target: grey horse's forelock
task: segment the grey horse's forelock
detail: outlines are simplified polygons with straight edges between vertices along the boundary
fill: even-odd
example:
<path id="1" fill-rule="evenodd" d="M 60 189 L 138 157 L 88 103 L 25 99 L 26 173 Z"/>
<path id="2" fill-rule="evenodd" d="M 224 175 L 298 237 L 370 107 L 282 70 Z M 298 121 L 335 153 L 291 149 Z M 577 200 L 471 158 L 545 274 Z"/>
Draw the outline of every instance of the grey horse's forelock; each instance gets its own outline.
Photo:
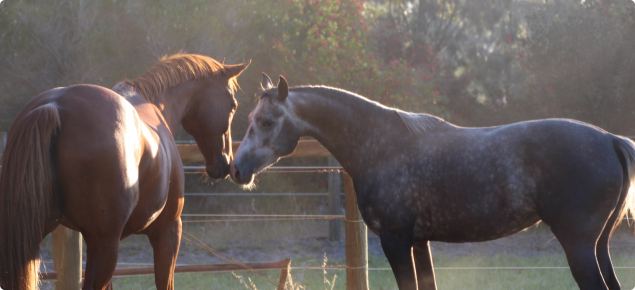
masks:
<path id="1" fill-rule="evenodd" d="M 263 99 L 267 99 L 267 98 L 271 100 L 273 98 L 277 95 L 277 89 L 276 87 L 273 87 L 269 88 L 261 88 L 261 90 L 255 94 L 256 101 L 259 102 Z"/>
<path id="2" fill-rule="evenodd" d="M 399 110 L 395 110 L 396 114 L 397 113 L 412 135 L 425 133 L 427 131 L 433 128 L 438 124 L 445 122 L 444 120 L 435 116 L 427 114 L 421 113 L 412 113 Z"/>

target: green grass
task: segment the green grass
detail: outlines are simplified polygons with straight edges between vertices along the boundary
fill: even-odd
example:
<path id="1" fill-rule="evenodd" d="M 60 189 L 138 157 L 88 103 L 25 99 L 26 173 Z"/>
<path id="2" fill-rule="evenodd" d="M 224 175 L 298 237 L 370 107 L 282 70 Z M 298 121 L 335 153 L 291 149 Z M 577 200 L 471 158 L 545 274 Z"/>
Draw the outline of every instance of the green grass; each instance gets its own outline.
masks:
<path id="1" fill-rule="evenodd" d="M 190 224 L 184 226 L 185 230 L 204 240 L 206 244 L 225 252 L 229 250 L 242 247 L 268 253 L 282 247 L 286 257 L 292 258 L 292 267 L 307 266 L 319 266 L 323 263 L 319 248 L 325 244 L 316 241 L 315 246 L 305 240 L 327 235 L 327 223 L 323 221 L 300 221 L 295 222 L 261 223 L 244 223 L 237 225 L 232 223 Z M 518 234 L 521 239 L 508 240 L 499 251 L 480 251 L 458 254 L 453 249 L 459 245 L 437 243 L 432 245 L 435 268 L 462 267 L 543 267 L 547 266 L 568 267 L 563 251 L 556 249 L 549 249 L 549 245 L 556 243 L 547 227 L 541 226 Z M 569 269 L 542 269 L 500 270 L 484 269 L 468 270 L 436 269 L 438 289 L 578 289 Z M 252 283 L 260 290 L 276 289 L 273 285 L 246 271 L 214 273 L 184 273 L 175 275 L 175 289 L 253 289 Z M 296 269 L 291 271 L 291 278 L 297 287 L 293 289 L 332 289 L 325 279 L 331 282 L 335 279 L 333 289 L 345 289 L 346 270 L 328 270 L 325 276 L 322 270 L 310 270 Z M 635 267 L 635 256 L 632 227 L 619 228 L 614 239 L 617 243 L 612 252 L 614 266 Z M 145 236 L 133 236 L 122 241 L 121 256 L 139 257 L 151 262 L 152 250 Z M 113 280 L 116 289 L 145 290 L 154 288 L 154 277 L 150 276 L 118 277 Z M 369 275 L 370 290 L 397 289 L 392 272 L 384 270 L 370 270 Z M 210 255 L 184 240 L 179 254 L 180 258 L 188 258 L 179 263 L 206 263 L 205 255 Z M 615 269 L 624 290 L 635 289 L 635 269 Z M 390 268 L 384 257 L 369 255 L 370 268 Z M 277 281 L 280 274 L 279 270 L 257 271 L 272 281 Z M 346 261 L 329 256 L 328 265 L 343 265 Z M 540 243 L 523 245 L 524 240 L 531 241 L 532 237 L 540 237 Z M 286 236 L 301 237 L 305 239 L 301 244 L 298 240 L 285 240 Z M 47 238 L 44 244 L 48 251 L 51 240 Z M 526 246 L 534 247 L 533 251 L 524 251 Z M 242 257 L 243 261 L 254 261 L 258 260 Z M 276 236 L 282 240 L 268 241 Z"/>
<path id="2" fill-rule="evenodd" d="M 436 273 L 437 284 L 439 289 L 495 289 L 579 289 L 568 269 L 481 270 L 460 270 L 438 269 Z M 212 273 L 180 274 L 175 275 L 175 285 L 177 289 L 255 289 L 251 284 L 255 285 L 257 289 L 275 289 L 275 287 L 262 279 L 248 272 L 238 272 L 230 273 Z M 542 255 L 531 257 L 527 257 L 511 255 L 497 255 L 492 257 L 476 257 L 472 256 L 462 257 L 435 257 L 435 267 L 505 267 L 518 266 L 522 267 L 541 266 L 567 266 L 566 260 L 563 255 Z M 291 270 L 291 275 L 294 283 L 303 287 L 297 289 L 332 289 L 325 281 L 325 277 L 331 282 L 336 274 L 337 276 L 333 289 L 345 289 L 345 270 L 327 270 L 326 277 L 322 270 Z M 114 278 L 114 285 L 116 289 L 144 290 L 149 289 L 154 289 L 154 277 L 150 276 Z M 391 271 L 376 271 L 370 270 L 369 275 L 370 289 L 379 290 L 397 289 L 395 281 Z M 635 269 L 617 269 L 616 272 L 622 285 L 622 289 L 629 290 L 635 288 Z M 635 254 L 614 256 L 614 265 L 619 266 L 635 266 Z M 370 268 L 381 268 L 388 267 L 387 261 L 382 257 L 370 256 Z M 272 270 L 257 272 L 273 281 L 277 282 L 280 272 Z M 330 261 L 330 264 L 343 264 L 345 261 Z M 297 259 L 301 263 L 311 258 L 305 257 Z"/>

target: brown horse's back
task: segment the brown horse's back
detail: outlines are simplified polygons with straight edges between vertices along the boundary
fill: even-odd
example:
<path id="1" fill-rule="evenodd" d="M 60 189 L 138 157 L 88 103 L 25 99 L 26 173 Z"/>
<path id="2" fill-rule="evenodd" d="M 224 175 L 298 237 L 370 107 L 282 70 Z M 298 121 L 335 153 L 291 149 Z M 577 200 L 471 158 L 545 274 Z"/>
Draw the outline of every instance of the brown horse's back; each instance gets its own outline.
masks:
<path id="1" fill-rule="evenodd" d="M 178 219 L 182 206 L 182 201 L 168 202 L 168 198 L 182 199 L 183 188 L 181 162 L 171 133 L 158 109 L 148 102 L 136 102 L 134 107 L 129 101 L 111 90 L 96 86 L 83 85 L 64 88 L 55 100 L 62 120 L 62 128 L 58 137 L 56 153 L 59 188 L 63 209 L 73 209 L 64 211 L 62 225 L 82 232 L 84 236 L 92 234 L 99 236 L 99 240 L 109 240 L 113 243 L 131 234 L 138 233 L 150 226 L 155 219 L 167 215 L 166 219 Z M 63 124 L 75 124 L 70 127 Z"/>
<path id="2" fill-rule="evenodd" d="M 6 289 L 35 289 L 38 268 L 39 244 L 42 238 L 56 228 L 61 221 L 65 226 L 106 239 L 110 236 L 118 242 L 126 222 L 138 198 L 138 166 L 143 152 L 141 134 L 142 125 L 132 105 L 113 91 L 101 87 L 89 85 L 78 85 L 48 91 L 34 98 L 19 113 L 10 132 L 2 176 L 2 200 L 0 207 L 4 214 L 0 223 L 3 237 L 11 237 L 12 241 L 4 242 L 1 255 L 4 261 L 2 266 L 10 271 L 19 270 L 8 274 L 19 278 L 2 277 Z M 116 252 L 109 261 L 101 261 L 107 263 L 116 263 Z M 15 236 L 22 236 L 24 240 L 15 243 Z M 20 201 L 20 195 L 33 201 Z M 102 228 L 94 225 L 109 225 Z"/>
<path id="3" fill-rule="evenodd" d="M 103 230 L 94 227 L 98 220 L 107 219 L 109 225 L 122 229 L 135 205 L 138 194 L 138 165 L 142 153 L 141 124 L 133 107 L 123 98 L 114 92 L 105 88 L 87 85 L 80 85 L 62 89 L 54 102 L 60 113 L 62 127 L 58 136 L 55 151 L 57 179 L 63 209 L 73 209 L 64 211 L 62 222 L 65 226 L 84 232 L 90 230 L 97 233 Z M 104 234 L 113 229 L 103 229 Z"/>

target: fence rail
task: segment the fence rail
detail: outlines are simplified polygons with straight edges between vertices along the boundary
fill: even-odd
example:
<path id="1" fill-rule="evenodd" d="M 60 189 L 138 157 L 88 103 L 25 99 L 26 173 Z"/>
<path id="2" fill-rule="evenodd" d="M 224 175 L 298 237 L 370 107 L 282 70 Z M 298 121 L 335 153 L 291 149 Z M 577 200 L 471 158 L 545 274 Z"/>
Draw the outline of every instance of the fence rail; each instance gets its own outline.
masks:
<path id="1" fill-rule="evenodd" d="M 269 262 L 243 263 L 250 269 L 233 264 L 212 264 L 190 265 L 175 265 L 175 273 L 211 272 L 231 271 L 252 270 L 284 270 L 288 269 L 291 262 L 288 258 L 281 261 Z M 149 267 L 137 267 L 117 268 L 112 276 L 124 276 L 147 275 L 154 274 L 154 266 L 147 266 Z M 57 279 L 57 271 L 48 271 L 41 274 L 41 280 L 52 280 Z M 85 274 L 85 271 L 82 271 L 82 278 Z M 150 265 L 154 264 L 146 264 Z"/>
<path id="2" fill-rule="evenodd" d="M 300 140 L 295 150 L 291 155 L 287 156 L 291 158 L 296 157 L 327 157 L 332 156 L 325 147 L 315 140 Z M 177 147 L 181 157 L 182 162 L 187 163 L 204 161 L 204 158 L 198 147 L 195 143 L 189 143 L 178 142 Z M 241 142 L 233 142 L 232 146 L 233 152 L 236 152 Z"/>
<path id="3" fill-rule="evenodd" d="M 325 192 L 323 193 L 185 193 L 184 196 L 329 196 L 330 193 Z M 342 191 L 339 195 L 345 195 Z"/>

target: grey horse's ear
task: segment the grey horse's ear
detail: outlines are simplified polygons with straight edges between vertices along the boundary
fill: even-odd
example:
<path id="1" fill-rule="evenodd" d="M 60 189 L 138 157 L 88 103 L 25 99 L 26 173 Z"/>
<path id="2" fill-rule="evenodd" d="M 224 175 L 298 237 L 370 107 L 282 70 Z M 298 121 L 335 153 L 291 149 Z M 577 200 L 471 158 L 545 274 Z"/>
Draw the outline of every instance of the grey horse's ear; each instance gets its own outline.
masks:
<path id="1" fill-rule="evenodd" d="M 282 102 L 284 102 L 287 97 L 289 93 L 289 92 L 288 84 L 285 78 L 281 75 L 277 86 L 278 92 L 278 100 Z"/>
<path id="2" fill-rule="evenodd" d="M 269 77 L 268 75 L 263 72 L 262 75 L 263 78 L 262 79 L 261 86 L 263 90 L 265 90 L 269 89 L 273 87 L 273 83 Z"/>

